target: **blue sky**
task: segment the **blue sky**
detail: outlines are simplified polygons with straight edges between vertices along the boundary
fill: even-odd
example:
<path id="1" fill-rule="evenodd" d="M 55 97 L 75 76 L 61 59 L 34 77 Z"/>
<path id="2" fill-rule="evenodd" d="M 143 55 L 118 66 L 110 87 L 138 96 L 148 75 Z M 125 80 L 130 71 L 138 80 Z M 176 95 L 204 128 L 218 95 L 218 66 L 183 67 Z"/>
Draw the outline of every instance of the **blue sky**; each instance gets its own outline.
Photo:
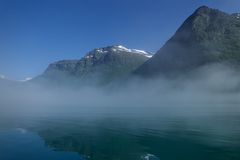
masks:
<path id="1" fill-rule="evenodd" d="M 33 77 L 42 73 L 51 62 L 64 59 L 79 59 L 86 53 L 94 48 L 107 46 L 115 44 L 121 44 L 129 48 L 135 48 L 155 52 L 173 35 L 176 30 L 189 15 L 197 8 L 202 5 L 207 5 L 210 7 L 219 9 L 229 13 L 240 12 L 240 0 L 0 0 L 0 73 L 12 79 L 23 79 L 26 77 Z"/>

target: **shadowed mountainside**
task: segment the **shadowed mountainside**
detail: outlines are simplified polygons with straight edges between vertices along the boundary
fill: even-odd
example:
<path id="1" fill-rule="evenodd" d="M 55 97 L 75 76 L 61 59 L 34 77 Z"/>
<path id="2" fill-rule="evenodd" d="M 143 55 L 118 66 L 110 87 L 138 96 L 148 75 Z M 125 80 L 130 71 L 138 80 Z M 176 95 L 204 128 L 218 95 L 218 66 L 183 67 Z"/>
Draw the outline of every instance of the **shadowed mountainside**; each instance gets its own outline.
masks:
<path id="1" fill-rule="evenodd" d="M 229 64 L 237 67 L 240 63 L 240 14 L 237 13 L 233 14 L 228 14 L 223 12 L 216 9 L 212 9 L 205 6 L 202 6 L 195 11 L 182 25 L 171 39 L 149 60 L 137 69 L 134 73 L 141 76 L 146 77 L 151 77 L 159 75 L 174 75 L 183 74 L 194 69 L 210 63 L 218 63 Z"/>

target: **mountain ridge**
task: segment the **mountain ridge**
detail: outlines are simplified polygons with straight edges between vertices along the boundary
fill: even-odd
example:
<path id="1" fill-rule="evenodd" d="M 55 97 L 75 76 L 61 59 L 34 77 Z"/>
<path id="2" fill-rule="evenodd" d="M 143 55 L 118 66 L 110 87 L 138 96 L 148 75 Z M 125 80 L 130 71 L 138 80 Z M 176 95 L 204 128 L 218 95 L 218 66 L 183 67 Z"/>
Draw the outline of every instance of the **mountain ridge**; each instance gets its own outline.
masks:
<path id="1" fill-rule="evenodd" d="M 63 83 L 70 81 L 74 83 L 87 84 L 106 84 L 111 82 L 114 80 L 121 79 L 129 74 L 147 60 L 152 56 L 150 53 L 142 50 L 133 49 L 129 49 L 121 45 L 107 46 L 109 47 L 98 48 L 94 49 L 86 54 L 81 59 L 77 60 L 63 60 L 55 62 L 50 64 L 43 74 L 38 77 L 34 79 L 34 81 L 39 80 L 43 80 L 43 79 L 52 81 L 59 82 L 63 81 Z"/>
<path id="2" fill-rule="evenodd" d="M 153 77 L 159 75 L 171 75 L 184 74 L 189 71 L 209 63 L 221 63 L 238 64 L 240 61 L 240 21 L 237 14 L 229 14 L 221 11 L 217 9 L 213 9 L 206 6 L 201 6 L 190 16 L 186 19 L 176 32 L 155 55 L 150 59 L 133 72 L 135 75 L 139 75 L 145 77 Z"/>

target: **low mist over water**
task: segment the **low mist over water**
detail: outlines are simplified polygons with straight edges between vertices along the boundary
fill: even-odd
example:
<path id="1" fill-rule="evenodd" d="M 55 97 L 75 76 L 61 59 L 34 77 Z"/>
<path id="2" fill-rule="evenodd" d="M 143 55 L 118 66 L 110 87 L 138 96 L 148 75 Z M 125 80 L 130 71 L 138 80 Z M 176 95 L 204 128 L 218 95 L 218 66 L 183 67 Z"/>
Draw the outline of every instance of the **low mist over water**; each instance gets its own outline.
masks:
<path id="1" fill-rule="evenodd" d="M 198 70 L 190 75 L 183 77 L 178 77 L 173 80 L 168 78 L 146 79 L 135 78 L 122 83 L 112 84 L 104 88 L 96 87 L 80 87 L 73 88 L 45 86 L 29 83 L 18 85 L 11 85 L 5 86 L 1 93 L 1 129 L 11 128 L 17 130 L 21 134 L 29 133 L 32 134 L 37 133 L 44 142 L 46 147 L 53 148 L 60 151 L 74 152 L 79 154 L 79 158 L 88 159 L 130 159 L 166 159 L 170 160 L 180 157 L 183 159 L 227 159 L 231 157 L 235 159 L 239 158 L 239 138 L 240 130 L 239 125 L 240 121 L 239 112 L 239 85 L 240 79 L 237 73 L 225 66 L 213 65 Z M 30 141 L 32 136 L 28 136 Z"/>
<path id="2" fill-rule="evenodd" d="M 225 114 L 236 113 L 240 110 L 238 109 L 239 99 L 239 90 L 240 78 L 237 71 L 232 70 L 225 66 L 217 65 L 213 65 L 202 68 L 187 76 L 177 77 L 175 79 L 169 78 L 148 79 L 134 78 L 120 83 L 110 84 L 109 86 L 101 87 L 86 86 L 82 87 L 73 86 L 69 87 L 64 86 L 54 87 L 50 85 L 46 86 L 34 83 L 27 83 L 3 86 L 0 92 L 1 104 L 1 113 L 9 113 L 5 115 L 15 114 L 20 115 L 31 114 L 35 115 L 48 114 L 76 114 L 76 116 L 84 112 L 89 112 L 94 116 L 94 111 L 97 110 L 101 112 L 102 116 L 114 113 L 134 112 L 134 114 L 139 116 L 149 114 L 155 116 L 169 116 L 173 115 L 186 116 L 193 116 L 201 114 Z M 141 112 L 142 109 L 147 111 Z"/>

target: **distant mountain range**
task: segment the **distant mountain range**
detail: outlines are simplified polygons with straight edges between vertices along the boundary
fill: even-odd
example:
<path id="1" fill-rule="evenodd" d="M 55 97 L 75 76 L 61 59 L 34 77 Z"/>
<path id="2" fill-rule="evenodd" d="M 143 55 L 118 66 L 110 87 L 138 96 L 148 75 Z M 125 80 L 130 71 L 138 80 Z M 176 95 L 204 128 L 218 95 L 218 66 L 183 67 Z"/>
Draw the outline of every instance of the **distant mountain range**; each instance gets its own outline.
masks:
<path id="1" fill-rule="evenodd" d="M 129 49 L 123 46 L 119 45 L 115 45 L 107 47 L 95 49 L 86 54 L 84 57 L 79 60 L 66 60 L 60 61 L 50 64 L 44 73 L 40 76 L 34 79 L 33 81 L 48 82 L 62 83 L 81 84 L 83 85 L 88 84 L 93 84 L 102 85 L 110 83 L 115 80 L 118 80 L 127 76 L 141 65 L 153 55 L 145 51 L 134 49 Z"/>
<path id="2" fill-rule="evenodd" d="M 110 83 L 114 81 L 122 79 L 127 76 L 136 75 L 143 77 L 155 77 L 161 75 L 172 76 L 183 75 L 200 67 L 203 66 L 214 63 L 227 64 L 233 66 L 240 66 L 240 13 L 228 14 L 216 9 L 212 9 L 205 6 L 199 8 L 189 17 L 185 21 L 176 32 L 173 37 L 168 40 L 164 46 L 153 56 L 149 52 L 133 49 L 129 49 L 120 45 L 111 46 L 103 48 L 98 48 L 88 53 L 82 58 L 79 60 L 64 60 L 50 64 L 44 73 L 30 81 L 41 82 L 48 82 L 80 84 L 97 84 L 101 85 Z"/>

